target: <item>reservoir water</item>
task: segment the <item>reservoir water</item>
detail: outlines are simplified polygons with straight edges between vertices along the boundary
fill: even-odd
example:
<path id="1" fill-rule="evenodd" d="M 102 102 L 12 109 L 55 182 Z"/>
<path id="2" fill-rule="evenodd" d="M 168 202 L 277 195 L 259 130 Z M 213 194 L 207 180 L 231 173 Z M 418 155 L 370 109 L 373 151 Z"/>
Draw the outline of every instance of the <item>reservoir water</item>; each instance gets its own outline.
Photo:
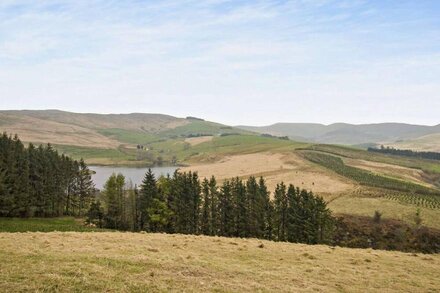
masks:
<path id="1" fill-rule="evenodd" d="M 127 183 L 130 181 L 134 184 L 140 185 L 148 168 L 121 167 L 103 166 L 89 166 L 89 169 L 96 173 L 91 176 L 96 188 L 102 190 L 104 185 L 107 180 L 113 173 L 117 174 L 120 173 L 124 175 Z M 162 175 L 166 176 L 168 174 L 172 175 L 177 168 L 178 167 L 151 167 L 152 170 L 156 178 Z"/>

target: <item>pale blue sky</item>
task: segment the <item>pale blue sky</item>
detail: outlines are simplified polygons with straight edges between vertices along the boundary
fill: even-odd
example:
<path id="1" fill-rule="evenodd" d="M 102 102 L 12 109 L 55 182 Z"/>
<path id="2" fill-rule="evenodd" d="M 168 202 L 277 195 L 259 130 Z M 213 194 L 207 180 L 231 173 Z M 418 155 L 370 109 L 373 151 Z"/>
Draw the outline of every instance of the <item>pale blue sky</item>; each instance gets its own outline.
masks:
<path id="1" fill-rule="evenodd" d="M 103 0 L 73 0 L 67 1 L 45 0 L 0 0 L 0 109 L 40 109 L 55 108 L 69 111 L 110 113 L 151 112 L 183 116 L 191 115 L 229 124 L 245 124 L 262 125 L 277 122 L 338 122 L 363 123 L 392 121 L 425 124 L 440 124 L 440 1 L 406 0 L 379 1 L 346 0 L 238 1 L 216 0 L 115 1 Z"/>

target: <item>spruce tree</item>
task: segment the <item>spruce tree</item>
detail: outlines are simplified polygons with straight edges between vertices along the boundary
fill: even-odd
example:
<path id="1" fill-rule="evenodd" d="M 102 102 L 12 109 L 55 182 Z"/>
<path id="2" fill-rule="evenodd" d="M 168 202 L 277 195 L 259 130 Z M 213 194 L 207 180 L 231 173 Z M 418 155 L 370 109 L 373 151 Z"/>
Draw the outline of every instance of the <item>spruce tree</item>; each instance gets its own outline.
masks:
<path id="1" fill-rule="evenodd" d="M 201 233 L 205 235 L 212 235 L 211 224 L 212 224 L 211 211 L 211 201 L 210 190 L 209 181 L 205 178 L 203 179 L 201 191 L 202 189 L 202 192 L 203 202 L 200 221 Z"/>
<path id="2" fill-rule="evenodd" d="M 219 205 L 218 207 L 219 200 L 218 196 L 219 194 L 216 180 L 214 176 L 213 175 L 209 181 L 209 187 L 210 201 L 211 207 L 210 206 L 211 211 L 210 213 L 211 215 L 211 219 L 210 228 L 211 234 L 209 235 L 218 235 L 219 231 Z"/>
<path id="3" fill-rule="evenodd" d="M 140 221 L 140 230 L 150 231 L 152 227 L 151 226 L 151 219 L 150 214 L 154 211 L 150 209 L 153 208 L 153 199 L 158 198 L 158 192 L 155 177 L 151 169 L 148 169 L 147 173 L 146 173 L 142 182 L 139 197 L 140 197 L 139 201 Z"/>

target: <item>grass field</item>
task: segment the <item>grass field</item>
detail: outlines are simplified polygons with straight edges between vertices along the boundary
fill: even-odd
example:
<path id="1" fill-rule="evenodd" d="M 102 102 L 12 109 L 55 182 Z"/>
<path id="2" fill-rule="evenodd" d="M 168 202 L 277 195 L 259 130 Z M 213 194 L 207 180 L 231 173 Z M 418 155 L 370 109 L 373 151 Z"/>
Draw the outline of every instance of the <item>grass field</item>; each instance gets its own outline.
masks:
<path id="1" fill-rule="evenodd" d="M 214 161 L 228 155 L 255 153 L 267 151 L 292 151 L 296 148 L 309 146 L 307 144 L 273 138 L 262 137 L 253 135 L 234 135 L 210 137 L 200 137 L 188 139 L 184 138 L 156 139 L 152 136 L 136 139 L 136 134 L 130 133 L 123 131 L 125 141 L 140 141 L 145 138 L 145 150 L 137 150 L 135 145 L 122 145 L 115 149 L 108 149 L 85 147 L 58 145 L 55 146 L 59 151 L 67 154 L 76 159 L 84 158 L 88 164 L 109 165 L 119 165 L 148 166 L 152 165 L 157 158 L 161 157 L 166 164 L 172 161 L 173 158 L 177 158 L 178 162 L 185 164 L 196 162 L 205 162 Z M 197 141 L 197 143 L 190 143 L 193 141 Z M 118 131 L 119 135 L 123 135 Z"/>
<path id="2" fill-rule="evenodd" d="M 440 255 L 428 255 L 322 246 L 313 246 L 246 239 L 197 236 L 129 233 L 95 233 L 55 232 L 51 233 L 0 233 L 0 286 L 4 292 L 36 291 L 41 292 L 81 292 L 85 291 L 94 292 L 195 292 L 360 292 L 437 292 L 440 287 L 438 275 L 440 268 Z"/>
<path id="3" fill-rule="evenodd" d="M 41 232 L 64 231 L 90 232 L 97 231 L 105 231 L 105 230 L 96 228 L 86 227 L 83 219 L 76 219 L 72 217 L 61 217 L 59 218 L 30 218 L 26 219 L 10 218 L 0 218 L 0 232 Z"/>
<path id="4" fill-rule="evenodd" d="M 436 189 L 431 188 L 411 182 L 379 175 L 375 173 L 350 166 L 344 164 L 343 160 L 339 157 L 334 156 L 317 152 L 303 152 L 304 157 L 312 162 L 319 164 L 343 176 L 353 180 L 363 185 L 393 190 L 397 190 L 403 192 L 432 195 L 437 195 L 440 201 L 440 191 Z"/>
<path id="5" fill-rule="evenodd" d="M 349 158 L 358 159 L 401 166 L 416 169 L 424 170 L 432 172 L 440 173 L 440 165 L 437 161 L 426 160 L 415 158 L 404 157 L 391 155 L 382 154 L 345 146 L 329 145 L 324 145 L 320 144 L 318 145 L 311 145 L 305 148 L 306 150 L 310 150 L 323 152 Z"/>
<path id="6" fill-rule="evenodd" d="M 128 143 L 137 145 L 138 144 L 147 144 L 160 139 L 160 137 L 156 135 L 149 133 L 144 132 L 140 130 L 131 130 L 123 129 L 112 128 L 108 129 L 102 129 L 97 132 L 101 134 L 107 136 L 116 140 L 123 143 Z"/>

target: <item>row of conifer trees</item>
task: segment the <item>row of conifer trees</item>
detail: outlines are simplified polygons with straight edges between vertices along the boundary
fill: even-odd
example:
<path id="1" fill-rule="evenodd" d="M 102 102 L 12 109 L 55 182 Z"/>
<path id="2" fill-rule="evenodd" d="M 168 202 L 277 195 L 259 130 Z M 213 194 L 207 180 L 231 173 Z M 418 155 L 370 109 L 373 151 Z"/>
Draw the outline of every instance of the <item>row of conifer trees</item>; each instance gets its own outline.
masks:
<path id="1" fill-rule="evenodd" d="M 176 171 L 173 175 L 156 179 L 150 169 L 146 174 L 140 188 L 127 186 L 124 176 L 120 174 L 113 174 L 108 180 L 101 195 L 103 204 L 98 201 L 92 204 L 89 214 L 89 221 L 103 227 L 125 230 L 225 236 L 238 237 L 250 237 L 273 240 L 308 243 L 325 243 L 329 241 L 333 227 L 333 219 L 323 199 L 310 192 L 296 188 L 292 185 L 287 186 L 283 183 L 278 184 L 271 199 L 269 191 L 263 178 L 249 177 L 246 181 L 236 178 L 218 184 L 215 178 L 199 180 L 197 173 Z"/>
<path id="2" fill-rule="evenodd" d="M 90 204 L 93 200 L 95 190 L 90 171 L 83 160 L 77 161 L 73 160 L 67 156 L 61 155 L 49 145 L 36 147 L 32 143 L 26 148 L 17 136 L 12 137 L 4 133 L 0 137 L 0 216 L 15 217 L 23 217 L 38 216 L 42 217 L 66 215 L 83 215 L 88 209 Z"/>

